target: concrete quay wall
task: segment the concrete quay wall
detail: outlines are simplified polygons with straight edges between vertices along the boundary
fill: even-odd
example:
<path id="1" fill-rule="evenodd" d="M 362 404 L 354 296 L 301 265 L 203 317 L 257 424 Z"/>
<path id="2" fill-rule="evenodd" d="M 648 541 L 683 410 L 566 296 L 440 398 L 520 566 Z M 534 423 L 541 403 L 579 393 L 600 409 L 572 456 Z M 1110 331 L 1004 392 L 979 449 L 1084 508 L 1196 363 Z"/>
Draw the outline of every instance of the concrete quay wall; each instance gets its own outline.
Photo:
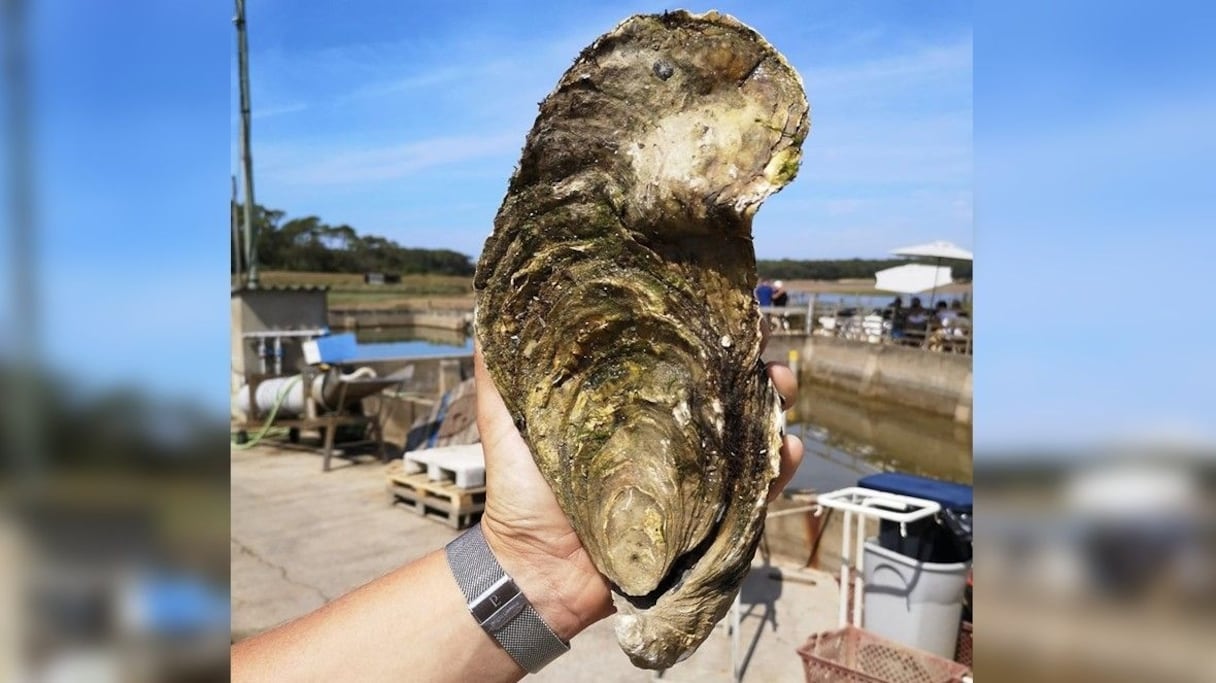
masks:
<path id="1" fill-rule="evenodd" d="M 391 310 L 330 308 L 328 314 L 328 323 L 331 328 L 337 329 L 354 330 L 368 328 L 413 326 L 458 331 L 464 331 L 470 328 L 473 317 L 472 312 L 436 310 Z"/>
<path id="2" fill-rule="evenodd" d="M 855 394 L 863 398 L 916 409 L 968 424 L 972 421 L 972 356 L 935 352 L 898 346 L 799 334 L 771 336 L 764 360 L 796 363 L 800 381 L 822 384 Z"/>

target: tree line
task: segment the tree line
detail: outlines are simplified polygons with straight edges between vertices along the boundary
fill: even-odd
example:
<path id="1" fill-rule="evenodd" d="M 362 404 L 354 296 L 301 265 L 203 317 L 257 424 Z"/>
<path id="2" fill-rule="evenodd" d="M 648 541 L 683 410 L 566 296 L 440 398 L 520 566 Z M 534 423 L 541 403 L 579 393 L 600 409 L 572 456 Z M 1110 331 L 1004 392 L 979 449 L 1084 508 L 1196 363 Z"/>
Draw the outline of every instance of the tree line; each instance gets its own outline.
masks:
<path id="1" fill-rule="evenodd" d="M 315 216 L 287 219 L 284 211 L 264 208 L 256 205 L 253 219 L 258 235 L 256 249 L 259 266 L 264 269 L 310 272 L 356 273 L 473 275 L 476 262 L 469 256 L 452 250 L 403 247 L 395 241 L 376 235 L 361 235 L 349 225 L 331 226 Z M 854 259 L 820 260 L 758 260 L 757 267 L 761 277 L 776 279 L 804 279 L 829 280 L 873 278 L 876 271 L 911 262 L 905 259 Z M 972 263 L 950 262 L 955 280 L 971 280 Z M 243 222 L 242 206 L 233 202 L 232 208 L 235 225 Z M 233 273 L 237 270 L 236 258 L 242 252 L 234 246 Z"/>
<path id="2" fill-rule="evenodd" d="M 329 225 L 316 216 L 287 219 L 284 211 L 264 208 L 256 205 L 253 220 L 257 236 L 256 252 L 259 268 L 274 270 L 343 273 L 436 274 L 470 276 L 474 273 L 474 264 L 470 257 L 452 250 L 403 247 L 395 241 L 377 235 L 361 235 L 349 225 Z M 235 225 L 243 223 L 242 206 L 232 203 Z M 232 272 L 237 270 L 237 259 L 242 251 L 234 246 Z"/>
<path id="3" fill-rule="evenodd" d="M 917 262 L 937 265 L 933 259 L 855 259 L 814 260 L 794 260 L 790 259 L 770 260 L 758 260 L 757 269 L 760 277 L 774 279 L 802 279 L 825 280 L 856 279 L 872 279 L 877 271 L 896 266 Z M 951 266 L 953 279 L 969 281 L 972 277 L 972 266 L 970 262 L 949 261 L 941 264 Z"/>

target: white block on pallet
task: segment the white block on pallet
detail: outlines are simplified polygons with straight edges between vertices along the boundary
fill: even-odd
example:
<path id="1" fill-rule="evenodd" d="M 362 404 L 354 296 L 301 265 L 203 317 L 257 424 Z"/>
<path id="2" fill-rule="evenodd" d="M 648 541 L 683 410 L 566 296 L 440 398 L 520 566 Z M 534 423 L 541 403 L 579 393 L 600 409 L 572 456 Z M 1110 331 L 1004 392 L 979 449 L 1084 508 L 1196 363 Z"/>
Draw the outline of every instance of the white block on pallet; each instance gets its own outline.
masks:
<path id="1" fill-rule="evenodd" d="M 459 488 L 475 488 L 485 485 L 485 465 L 484 454 L 481 443 L 450 446 L 406 452 L 403 461 L 405 473 L 412 474 L 426 471 L 430 481 L 452 480 Z"/>

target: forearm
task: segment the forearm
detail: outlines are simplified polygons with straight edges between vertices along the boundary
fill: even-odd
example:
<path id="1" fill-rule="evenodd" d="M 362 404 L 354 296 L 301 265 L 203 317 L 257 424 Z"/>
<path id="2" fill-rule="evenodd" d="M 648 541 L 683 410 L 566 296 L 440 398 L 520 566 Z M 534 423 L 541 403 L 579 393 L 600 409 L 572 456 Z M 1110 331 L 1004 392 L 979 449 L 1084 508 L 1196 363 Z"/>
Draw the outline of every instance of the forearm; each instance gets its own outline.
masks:
<path id="1" fill-rule="evenodd" d="M 515 681 L 525 673 L 474 620 L 448 567 L 443 551 L 438 550 L 354 591 L 308 615 L 232 647 L 232 681 L 331 681 L 338 680 L 383 681 L 421 680 L 436 681 Z"/>

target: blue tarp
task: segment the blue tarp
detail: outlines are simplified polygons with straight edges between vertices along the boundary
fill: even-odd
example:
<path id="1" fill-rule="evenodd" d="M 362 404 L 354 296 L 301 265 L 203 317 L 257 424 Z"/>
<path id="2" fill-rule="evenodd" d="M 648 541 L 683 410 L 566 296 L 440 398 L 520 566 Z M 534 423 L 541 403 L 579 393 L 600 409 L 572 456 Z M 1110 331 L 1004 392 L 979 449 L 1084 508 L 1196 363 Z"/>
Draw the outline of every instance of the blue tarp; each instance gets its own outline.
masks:
<path id="1" fill-rule="evenodd" d="M 321 362 L 333 364 L 354 359 L 357 355 L 357 348 L 356 335 L 352 333 L 342 333 L 316 338 L 315 341 Z"/>
<path id="2" fill-rule="evenodd" d="M 903 473 L 890 472 L 871 475 L 861 478 L 858 482 L 859 486 L 870 489 L 928 500 L 939 503 L 943 509 L 971 513 L 973 504 L 973 488 L 968 485 L 954 483 Z"/>

